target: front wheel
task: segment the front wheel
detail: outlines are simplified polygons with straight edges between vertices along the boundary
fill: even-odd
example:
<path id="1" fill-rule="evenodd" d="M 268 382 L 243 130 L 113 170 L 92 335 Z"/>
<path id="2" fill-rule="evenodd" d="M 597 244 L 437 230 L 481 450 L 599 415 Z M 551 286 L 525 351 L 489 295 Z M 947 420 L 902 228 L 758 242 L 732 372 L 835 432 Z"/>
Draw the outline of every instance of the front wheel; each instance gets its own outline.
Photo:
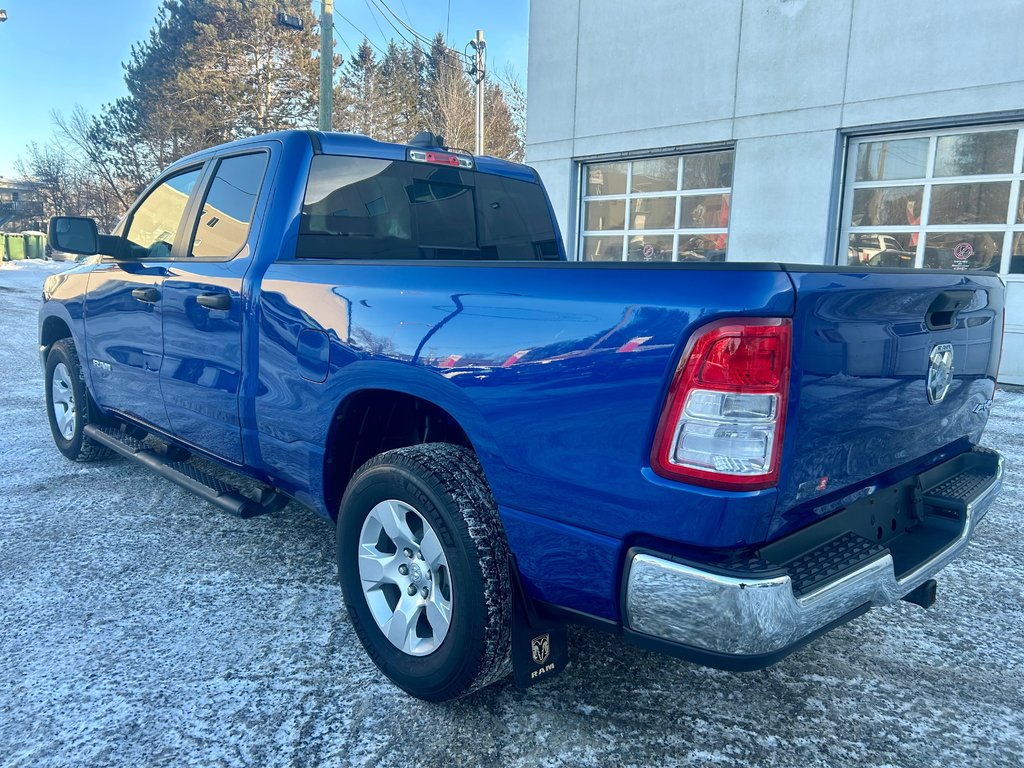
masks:
<path id="1" fill-rule="evenodd" d="M 356 632 L 370 657 L 395 684 L 416 697 L 432 701 L 455 699 L 503 678 L 510 670 L 511 597 L 507 546 L 495 504 L 475 455 L 468 449 L 442 442 L 386 451 L 363 465 L 352 478 L 342 501 L 337 524 L 337 549 L 340 575 L 346 606 Z"/>
<path id="2" fill-rule="evenodd" d="M 51 432 L 57 448 L 65 456 L 74 461 L 90 461 L 108 457 L 112 454 L 106 447 L 94 442 L 84 434 L 84 427 L 96 419 L 95 407 L 90 399 L 75 347 L 70 338 L 59 340 L 53 344 L 47 356 L 45 370 L 46 405 Z"/>

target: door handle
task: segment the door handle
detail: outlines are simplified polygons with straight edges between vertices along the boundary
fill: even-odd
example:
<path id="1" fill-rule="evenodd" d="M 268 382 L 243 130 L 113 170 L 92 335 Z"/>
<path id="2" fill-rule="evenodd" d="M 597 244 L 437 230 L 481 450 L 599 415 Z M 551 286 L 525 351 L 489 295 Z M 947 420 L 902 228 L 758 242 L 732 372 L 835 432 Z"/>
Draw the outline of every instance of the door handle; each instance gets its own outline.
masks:
<path id="1" fill-rule="evenodd" d="M 229 294 L 223 293 L 207 293 L 201 294 L 197 297 L 197 303 L 206 308 L 213 310 L 228 310 L 231 305 L 231 298 Z"/>
<path id="2" fill-rule="evenodd" d="M 138 301 L 146 303 L 156 303 L 159 299 L 159 292 L 154 288 L 151 287 L 147 288 L 136 288 L 131 291 L 131 295 Z"/>

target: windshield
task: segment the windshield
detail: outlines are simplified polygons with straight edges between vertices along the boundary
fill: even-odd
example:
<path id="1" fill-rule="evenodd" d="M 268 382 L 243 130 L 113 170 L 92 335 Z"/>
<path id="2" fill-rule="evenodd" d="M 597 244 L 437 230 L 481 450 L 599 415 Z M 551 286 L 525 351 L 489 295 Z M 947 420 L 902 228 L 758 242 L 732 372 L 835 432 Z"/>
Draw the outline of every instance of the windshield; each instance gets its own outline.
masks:
<path id="1" fill-rule="evenodd" d="M 414 162 L 324 155 L 314 156 L 303 204 L 297 258 L 355 259 L 561 260 L 548 203 L 539 184 L 456 168 Z"/>

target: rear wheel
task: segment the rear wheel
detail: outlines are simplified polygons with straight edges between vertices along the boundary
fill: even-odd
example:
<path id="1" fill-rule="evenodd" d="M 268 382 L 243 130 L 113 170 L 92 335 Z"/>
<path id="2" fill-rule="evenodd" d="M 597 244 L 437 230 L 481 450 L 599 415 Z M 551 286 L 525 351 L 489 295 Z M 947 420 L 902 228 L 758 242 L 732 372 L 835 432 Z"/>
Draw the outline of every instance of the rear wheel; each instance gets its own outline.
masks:
<path id="1" fill-rule="evenodd" d="M 497 510 L 475 455 L 468 449 L 450 444 L 434 443 L 389 451 L 370 460 L 357 471 L 347 489 L 340 508 L 337 529 L 339 571 L 347 608 L 357 634 L 371 658 L 394 683 L 416 697 L 437 702 L 457 698 L 503 678 L 510 670 L 511 597 L 507 561 L 507 546 Z"/>
<path id="2" fill-rule="evenodd" d="M 109 457 L 111 453 L 107 448 L 96 443 L 84 435 L 84 426 L 98 420 L 99 414 L 89 395 L 73 341 L 69 337 L 54 342 L 47 356 L 45 370 L 46 400 L 48 419 L 55 444 L 63 455 L 74 461 L 90 461 Z"/>

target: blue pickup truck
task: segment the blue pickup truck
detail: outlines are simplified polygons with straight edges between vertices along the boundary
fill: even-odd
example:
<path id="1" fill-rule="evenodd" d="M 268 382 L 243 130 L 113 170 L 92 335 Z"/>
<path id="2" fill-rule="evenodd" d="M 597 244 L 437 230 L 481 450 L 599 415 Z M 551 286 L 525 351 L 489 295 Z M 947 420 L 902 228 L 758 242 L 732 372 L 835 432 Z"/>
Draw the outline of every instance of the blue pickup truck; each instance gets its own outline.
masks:
<path id="1" fill-rule="evenodd" d="M 1004 285 L 992 274 L 742 262 L 638 264 L 568 262 L 543 185 L 530 167 L 446 150 L 434 136 L 400 146 L 344 134 L 289 131 L 236 142 L 183 158 L 155 180 L 109 236 L 90 219 L 65 217 L 50 222 L 53 247 L 94 257 L 46 281 L 39 321 L 48 418 L 57 447 L 70 460 L 129 457 L 240 517 L 274 511 L 293 499 L 336 522 L 338 564 L 345 605 L 368 655 L 395 684 L 424 700 L 450 700 L 514 673 L 524 685 L 549 676 L 565 663 L 565 624 L 577 623 L 616 633 L 633 643 L 723 669 L 760 669 L 870 608 L 903 599 L 927 607 L 935 600 L 935 574 L 963 550 L 1001 487 L 1002 458 L 979 444 L 994 397 L 1002 334 Z M 245 494 L 210 467 L 209 461 L 247 478 Z"/>

